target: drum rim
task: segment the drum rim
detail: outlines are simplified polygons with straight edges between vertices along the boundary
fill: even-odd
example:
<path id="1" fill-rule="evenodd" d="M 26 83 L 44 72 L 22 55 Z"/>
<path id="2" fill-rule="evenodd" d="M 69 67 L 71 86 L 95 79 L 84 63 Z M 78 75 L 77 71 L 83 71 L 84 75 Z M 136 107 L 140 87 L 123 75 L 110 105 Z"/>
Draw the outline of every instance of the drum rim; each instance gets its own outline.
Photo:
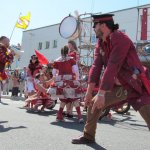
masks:
<path id="1" fill-rule="evenodd" d="M 78 23 L 76 18 L 74 16 L 70 16 L 70 15 L 66 17 L 61 21 L 59 28 L 59 33 L 61 36 L 62 37 L 66 39 L 67 39 L 73 36 L 76 32 L 78 27 Z M 61 34 L 60 29 L 62 23 L 66 18 L 70 18 L 68 17 L 74 18 L 76 21 L 77 25 L 75 30 L 72 35 L 71 35 L 67 37 L 65 37 Z"/>

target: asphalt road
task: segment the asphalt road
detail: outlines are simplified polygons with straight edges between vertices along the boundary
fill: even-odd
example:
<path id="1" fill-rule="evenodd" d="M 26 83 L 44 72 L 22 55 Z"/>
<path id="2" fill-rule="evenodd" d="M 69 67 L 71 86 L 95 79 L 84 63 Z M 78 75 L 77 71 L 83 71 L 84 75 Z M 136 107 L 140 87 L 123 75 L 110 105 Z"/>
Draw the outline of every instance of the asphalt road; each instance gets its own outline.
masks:
<path id="1" fill-rule="evenodd" d="M 6 99 L 2 99 L 2 103 L 0 105 L 0 150 L 93 150 L 91 149 L 100 150 L 150 150 L 150 134 L 147 128 L 145 123 L 139 114 L 130 109 L 131 115 L 127 115 L 121 116 L 122 115 L 113 114 L 112 120 L 106 118 L 101 121 L 99 121 L 97 125 L 96 144 L 86 145 L 75 145 L 71 144 L 71 139 L 78 136 L 82 134 L 82 129 L 83 131 L 84 124 L 79 124 L 77 121 L 76 116 L 72 119 L 68 119 L 64 122 L 56 122 L 56 113 L 58 108 L 58 104 L 53 110 L 47 110 L 43 113 L 34 113 L 28 112 L 24 109 L 21 109 L 24 103 L 20 100 L 15 101 L 15 100 Z M 86 113 L 84 111 L 84 118 L 86 117 Z"/>

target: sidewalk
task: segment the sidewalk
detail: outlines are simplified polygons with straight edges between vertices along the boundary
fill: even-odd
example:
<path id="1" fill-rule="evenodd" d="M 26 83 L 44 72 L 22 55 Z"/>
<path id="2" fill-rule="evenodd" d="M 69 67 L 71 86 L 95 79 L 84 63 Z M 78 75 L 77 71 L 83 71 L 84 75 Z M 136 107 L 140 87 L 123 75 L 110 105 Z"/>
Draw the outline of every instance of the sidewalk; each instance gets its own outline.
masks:
<path id="1" fill-rule="evenodd" d="M 23 97 L 17 96 L 19 97 L 11 97 L 11 93 L 10 91 L 8 95 L 3 95 L 2 93 L 1 98 L 6 99 L 12 99 L 21 100 L 25 100 L 24 95 L 21 96 Z M 18 95 L 19 95 L 19 94 L 18 93 Z"/>

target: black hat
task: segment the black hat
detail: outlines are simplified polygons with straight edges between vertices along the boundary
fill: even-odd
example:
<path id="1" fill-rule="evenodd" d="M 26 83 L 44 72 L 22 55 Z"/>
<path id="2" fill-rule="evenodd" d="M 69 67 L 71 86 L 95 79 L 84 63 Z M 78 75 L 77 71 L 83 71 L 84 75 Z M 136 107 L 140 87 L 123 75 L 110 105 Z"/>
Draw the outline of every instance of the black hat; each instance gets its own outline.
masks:
<path id="1" fill-rule="evenodd" d="M 113 22 L 113 18 L 114 14 L 104 14 L 100 15 L 92 15 L 93 19 L 93 22 L 100 22 L 111 21 L 112 20 Z"/>

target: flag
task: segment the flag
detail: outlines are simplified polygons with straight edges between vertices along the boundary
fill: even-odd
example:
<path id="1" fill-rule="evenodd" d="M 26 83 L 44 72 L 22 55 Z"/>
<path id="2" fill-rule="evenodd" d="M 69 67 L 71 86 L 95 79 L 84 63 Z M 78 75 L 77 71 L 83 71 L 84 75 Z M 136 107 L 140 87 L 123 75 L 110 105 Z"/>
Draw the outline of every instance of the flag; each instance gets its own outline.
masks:
<path id="1" fill-rule="evenodd" d="M 40 63 L 40 64 L 45 65 L 47 65 L 49 62 L 45 56 L 39 52 L 40 51 L 35 50 L 36 56 L 37 56 Z"/>
<path id="2" fill-rule="evenodd" d="M 30 20 L 31 15 L 29 11 L 28 14 L 25 16 L 20 16 L 19 19 L 16 24 L 16 27 L 19 28 L 25 29 L 29 26 Z"/>

